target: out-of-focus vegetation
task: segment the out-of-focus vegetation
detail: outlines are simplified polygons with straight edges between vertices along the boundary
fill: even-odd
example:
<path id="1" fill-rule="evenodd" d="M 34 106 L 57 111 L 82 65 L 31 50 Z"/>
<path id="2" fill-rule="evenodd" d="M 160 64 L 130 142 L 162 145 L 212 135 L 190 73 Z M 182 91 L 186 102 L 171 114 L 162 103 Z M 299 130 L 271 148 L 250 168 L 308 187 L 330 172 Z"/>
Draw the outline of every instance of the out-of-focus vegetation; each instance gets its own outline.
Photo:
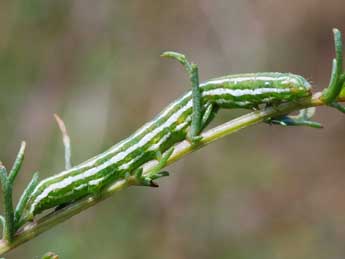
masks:
<path id="1" fill-rule="evenodd" d="M 102 151 L 131 133 L 186 90 L 189 86 L 185 73 L 177 64 L 158 58 L 163 50 L 177 50 L 185 53 L 199 65 L 202 80 L 225 74 L 265 71 L 291 72 L 303 75 L 312 81 L 317 90 L 327 85 L 333 56 L 332 27 L 345 31 L 345 11 L 342 0 L 320 1 L 230 1 L 226 0 L 206 1 L 168 1 L 48 0 L 14 1 L 5 0 L 0 2 L 0 146 L 0 159 L 8 166 L 14 158 L 21 140 L 25 139 L 28 145 L 23 172 L 17 182 L 18 197 L 35 170 L 40 170 L 42 178 L 60 171 L 64 168 L 63 149 L 59 132 L 52 116 L 56 111 L 64 118 L 72 138 L 74 163 L 78 163 Z M 160 189 L 131 188 L 73 218 L 9 253 L 8 258 L 34 258 L 52 249 L 63 258 L 168 258 L 266 258 L 343 258 L 345 254 L 343 242 L 345 238 L 345 178 L 343 163 L 345 151 L 345 117 L 341 117 L 336 110 L 323 108 L 318 110 L 316 118 L 325 125 L 325 129 L 271 127 L 265 124 L 249 128 L 191 155 L 171 168 L 172 175 L 160 181 Z M 227 120 L 236 115 L 236 111 L 223 111 L 218 121 Z"/>

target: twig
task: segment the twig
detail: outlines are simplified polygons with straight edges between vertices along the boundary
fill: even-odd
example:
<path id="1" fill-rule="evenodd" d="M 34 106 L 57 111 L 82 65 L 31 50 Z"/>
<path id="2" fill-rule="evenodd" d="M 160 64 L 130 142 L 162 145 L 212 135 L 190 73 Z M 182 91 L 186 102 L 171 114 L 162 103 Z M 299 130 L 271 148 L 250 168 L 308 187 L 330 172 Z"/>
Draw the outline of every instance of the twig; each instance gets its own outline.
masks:
<path id="1" fill-rule="evenodd" d="M 70 205 L 55 211 L 33 222 L 27 223 L 22 230 L 15 233 L 21 225 L 26 223 L 18 220 L 31 191 L 38 182 L 38 177 L 36 173 L 31 182 L 24 192 L 17 206 L 15 215 L 13 211 L 12 196 L 12 189 L 15 178 L 19 171 L 24 158 L 25 142 L 23 142 L 9 176 L 4 166 L 0 162 L 0 178 L 2 189 L 4 205 L 5 217 L 0 216 L 0 222 L 2 223 L 4 232 L 3 238 L 0 242 L 0 255 L 33 238 L 43 232 L 101 201 L 105 199 L 115 192 L 129 186 L 137 185 L 142 182 L 147 186 L 158 186 L 152 180 L 168 175 L 168 173 L 160 170 L 186 155 L 216 140 L 233 133 L 241 129 L 263 121 L 272 122 L 277 118 L 277 122 L 282 125 L 306 125 L 320 128 L 320 124 L 309 120 L 312 115 L 312 108 L 301 113 L 297 118 L 285 116 L 291 112 L 317 106 L 325 105 L 335 108 L 344 113 L 345 113 L 345 107 L 338 103 L 345 101 L 345 74 L 342 67 L 342 49 L 341 34 L 339 30 L 335 29 L 333 30 L 335 42 L 336 56 L 333 62 L 331 78 L 329 86 L 322 92 L 315 93 L 312 97 L 288 103 L 284 103 L 278 106 L 270 106 L 262 110 L 257 110 L 240 117 L 209 130 L 198 136 L 198 134 L 192 136 L 192 141 L 183 141 L 172 147 L 163 154 L 160 154 L 160 161 L 152 161 L 147 163 L 134 174 L 127 174 L 125 178 L 118 181 L 94 196 L 89 196 L 75 202 Z M 71 167 L 71 155 L 70 140 L 63 121 L 56 115 L 54 115 L 62 132 L 65 149 L 65 164 L 67 169 Z M 172 54 L 183 64 L 186 63 L 190 75 L 197 75 L 197 70 L 193 71 L 193 67 L 182 54 L 168 52 L 168 56 Z M 199 91 L 198 86 L 198 82 L 191 77 L 193 85 L 193 90 Z M 197 115 L 195 129 L 200 130 L 199 124 L 201 116 Z M 200 101 L 199 93 L 193 93 L 193 99 Z M 192 107 L 200 110 L 200 102 Z M 197 138 L 198 146 L 193 142 L 193 138 Z"/>
<path id="2" fill-rule="evenodd" d="M 62 134 L 62 137 L 65 150 L 65 169 L 67 170 L 71 168 L 72 167 L 71 156 L 71 145 L 70 138 L 68 134 L 67 129 L 63 120 L 56 114 L 54 114 L 55 119 L 57 123 Z"/>
<path id="3" fill-rule="evenodd" d="M 310 107 L 327 105 L 321 98 L 322 93 L 318 92 L 310 99 L 306 99 L 299 103 L 289 103 L 283 104 L 277 107 L 270 107 L 263 110 L 255 111 L 237 118 L 207 131 L 201 134 L 202 138 L 199 145 L 192 145 L 187 141 L 183 141 L 176 145 L 173 153 L 168 160 L 166 166 L 180 159 L 186 155 L 223 137 L 231 134 L 237 131 L 266 120 L 266 119 Z M 29 223 L 25 226 L 23 230 L 16 234 L 12 242 L 0 241 L 0 255 L 4 254 L 4 253 L 33 238 L 60 223 L 88 208 L 111 196 L 114 193 L 135 184 L 134 176 L 128 177 L 130 178 L 120 180 L 104 190 L 101 193 L 94 197 L 90 196 L 82 199 L 64 208 L 43 217 L 35 222 Z M 156 166 L 157 162 L 150 162 L 145 165 L 143 174 L 146 175 Z M 345 95 L 338 97 L 337 102 L 345 102 Z"/>
<path id="4" fill-rule="evenodd" d="M 1 218 L 1 222 L 3 226 L 3 237 L 7 242 L 11 243 L 16 230 L 15 226 L 14 215 L 13 203 L 12 198 L 13 186 L 15 179 L 19 172 L 24 159 L 24 155 L 26 143 L 23 141 L 14 163 L 8 175 L 6 168 L 0 163 L 0 178 L 2 194 L 2 199 L 4 206 L 4 217 Z"/>

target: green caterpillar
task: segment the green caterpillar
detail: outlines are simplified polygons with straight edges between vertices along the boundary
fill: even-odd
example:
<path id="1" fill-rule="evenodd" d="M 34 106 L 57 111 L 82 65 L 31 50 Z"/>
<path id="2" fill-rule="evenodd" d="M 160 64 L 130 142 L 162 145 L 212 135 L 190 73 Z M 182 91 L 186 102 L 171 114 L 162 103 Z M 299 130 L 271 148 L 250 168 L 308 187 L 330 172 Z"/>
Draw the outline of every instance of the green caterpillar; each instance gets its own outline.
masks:
<path id="1" fill-rule="evenodd" d="M 30 195 L 21 216 L 21 222 L 32 220 L 34 216 L 45 210 L 73 202 L 88 195 L 97 193 L 102 188 L 117 181 L 122 180 L 130 173 L 130 175 L 148 161 L 161 158 L 160 154 L 171 148 L 177 143 L 187 138 L 192 123 L 193 107 L 193 96 L 191 90 L 173 102 L 151 121 L 144 125 L 131 136 L 102 153 L 70 169 L 41 181 Z M 199 85 L 203 113 L 210 111 L 202 123 L 203 129 L 212 119 L 219 108 L 235 108 L 256 109 L 260 105 L 273 105 L 306 98 L 311 96 L 311 86 L 307 80 L 300 76 L 288 73 L 255 73 L 227 76 L 210 80 Z"/>

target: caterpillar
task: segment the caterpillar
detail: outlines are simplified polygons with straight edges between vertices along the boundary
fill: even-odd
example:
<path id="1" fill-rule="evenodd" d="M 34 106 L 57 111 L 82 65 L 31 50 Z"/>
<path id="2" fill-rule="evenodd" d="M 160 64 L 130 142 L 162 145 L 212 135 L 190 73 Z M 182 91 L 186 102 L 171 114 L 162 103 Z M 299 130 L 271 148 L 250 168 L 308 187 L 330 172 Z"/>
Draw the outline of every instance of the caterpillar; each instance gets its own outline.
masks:
<path id="1" fill-rule="evenodd" d="M 113 146 L 103 153 L 58 174 L 42 180 L 36 187 L 30 195 L 22 213 L 22 222 L 32 220 L 34 216 L 45 210 L 57 207 L 80 199 L 88 195 L 96 193 L 107 185 L 112 184 L 119 180 L 123 180 L 127 175 L 142 167 L 144 163 L 152 160 L 159 159 L 159 155 L 166 151 L 182 140 L 186 139 L 192 121 L 193 105 L 192 91 L 189 91 L 168 106 L 152 120 L 147 123 L 126 139 Z M 301 76 L 289 73 L 269 73 L 255 73 L 226 76 L 209 80 L 199 85 L 201 96 L 202 109 L 206 110 L 211 106 L 214 114 L 221 108 L 232 109 L 236 108 L 255 109 L 262 105 L 273 105 L 309 97 L 311 96 L 311 84 Z M 203 127 L 213 119 L 211 115 Z"/>

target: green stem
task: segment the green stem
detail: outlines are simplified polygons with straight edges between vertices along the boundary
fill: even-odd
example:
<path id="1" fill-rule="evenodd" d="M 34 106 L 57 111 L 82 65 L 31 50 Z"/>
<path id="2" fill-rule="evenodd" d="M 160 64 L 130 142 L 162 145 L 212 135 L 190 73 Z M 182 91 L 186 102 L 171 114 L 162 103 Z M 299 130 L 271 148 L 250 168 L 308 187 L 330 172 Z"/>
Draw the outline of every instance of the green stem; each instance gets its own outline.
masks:
<path id="1" fill-rule="evenodd" d="M 32 193 L 35 187 L 37 186 L 38 182 L 38 177 L 39 179 L 38 173 L 35 173 L 33 176 L 32 180 L 30 182 L 27 186 L 19 200 L 15 210 L 14 221 L 15 225 L 15 229 L 18 230 L 24 222 L 20 222 L 20 215 L 22 215 L 25 205 L 27 202 L 31 193 Z"/>
<path id="2" fill-rule="evenodd" d="M 17 175 L 21 168 L 24 158 L 24 154 L 26 146 L 26 142 L 24 141 L 22 141 L 20 149 L 15 160 L 12 168 L 9 174 L 8 179 L 11 185 L 13 185 L 14 182 Z"/>
<path id="3" fill-rule="evenodd" d="M 223 137 L 230 134 L 247 127 L 266 120 L 272 117 L 276 117 L 283 114 L 287 114 L 293 111 L 315 106 L 328 105 L 320 98 L 322 93 L 316 93 L 312 98 L 304 100 L 299 103 L 294 102 L 283 104 L 277 107 L 272 107 L 262 110 L 255 111 L 237 118 L 207 131 L 201 134 L 202 138 L 199 145 L 193 145 L 188 141 L 182 141 L 174 147 L 174 151 L 167 161 L 166 166 L 180 159 L 184 156 Z M 45 216 L 35 222 L 27 224 L 22 231 L 16 234 L 14 240 L 10 243 L 3 240 L 0 241 L 0 255 L 1 255 L 8 251 L 46 231 L 51 228 L 88 208 L 109 197 L 114 193 L 132 185 L 136 183 L 134 176 L 130 176 L 129 178 L 118 181 L 106 189 L 100 194 L 94 197 L 89 196 L 74 203 L 62 209 Z M 143 176 L 148 175 L 152 169 L 156 168 L 157 162 L 153 161 L 145 165 Z M 345 96 L 341 96 L 337 101 L 341 102 L 345 102 Z"/>
<path id="4" fill-rule="evenodd" d="M 332 64 L 332 70 L 330 82 L 328 87 L 324 90 L 321 98 L 325 101 L 324 102 L 332 106 L 332 105 L 338 96 L 342 89 L 342 88 L 344 77 L 343 73 L 342 75 L 343 69 L 342 44 L 341 33 L 338 29 L 334 28 L 333 30 L 334 38 L 334 42 L 336 57 L 333 59 Z"/>
<path id="5" fill-rule="evenodd" d="M 2 191 L 2 201 L 4 205 L 4 214 L 5 222 L 4 220 L 5 225 L 4 228 L 4 234 L 3 238 L 8 242 L 12 242 L 14 233 L 15 232 L 14 225 L 14 214 L 12 202 L 12 185 L 8 178 L 6 168 L 2 165 L 0 165 L 0 175 Z"/>
<path id="6" fill-rule="evenodd" d="M 6 223 L 5 219 L 1 214 L 0 216 L 0 220 L 2 227 L 3 232 L 2 230 L 2 236 L 5 237 L 6 233 L 5 235 L 6 231 Z"/>

